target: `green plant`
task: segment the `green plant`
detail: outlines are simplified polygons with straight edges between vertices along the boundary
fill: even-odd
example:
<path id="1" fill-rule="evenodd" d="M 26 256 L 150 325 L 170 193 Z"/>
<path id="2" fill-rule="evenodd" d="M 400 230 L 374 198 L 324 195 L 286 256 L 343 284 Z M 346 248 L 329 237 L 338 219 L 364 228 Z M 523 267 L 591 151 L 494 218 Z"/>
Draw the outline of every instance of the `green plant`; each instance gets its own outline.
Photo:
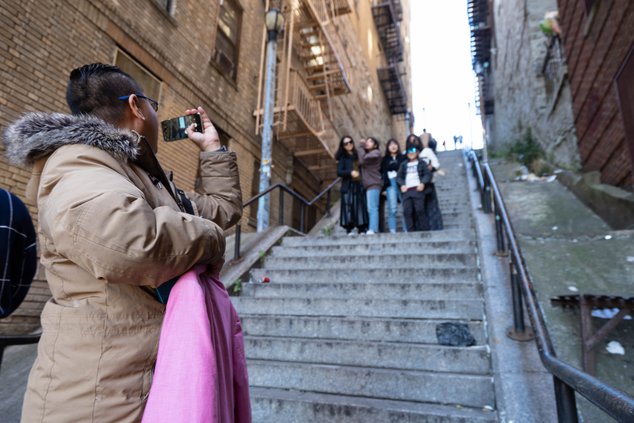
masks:
<path id="1" fill-rule="evenodd" d="M 520 162 L 532 171 L 537 163 L 544 158 L 545 154 L 542 148 L 533 136 L 531 129 L 527 128 L 522 134 L 521 138 L 512 145 L 509 150 L 509 154 L 510 158 Z"/>
<path id="2" fill-rule="evenodd" d="M 324 236 L 331 236 L 333 231 L 333 226 L 329 226 L 322 229 L 322 232 Z"/>
<path id="3" fill-rule="evenodd" d="M 230 286 L 228 291 L 231 296 L 239 296 L 242 290 L 242 283 L 240 279 L 236 279 Z"/>

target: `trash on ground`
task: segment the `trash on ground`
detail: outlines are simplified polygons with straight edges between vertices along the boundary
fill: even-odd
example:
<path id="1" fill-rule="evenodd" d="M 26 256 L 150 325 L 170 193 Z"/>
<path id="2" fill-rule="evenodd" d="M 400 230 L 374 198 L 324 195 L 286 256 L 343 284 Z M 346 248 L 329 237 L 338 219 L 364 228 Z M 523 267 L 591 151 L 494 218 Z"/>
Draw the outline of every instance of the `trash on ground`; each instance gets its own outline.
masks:
<path id="1" fill-rule="evenodd" d="M 632 263 L 634 263 L 634 256 L 628 256 L 627 258 L 627 262 Z"/>
<path id="2" fill-rule="evenodd" d="M 436 325 L 436 334 L 439 345 L 454 346 L 470 346 L 475 345 L 475 339 L 471 333 L 468 326 L 463 323 L 457 323 L 447 322 Z"/>
<path id="3" fill-rule="evenodd" d="M 578 288 L 577 288 L 574 286 L 570 286 L 569 285 L 568 290 L 574 292 L 578 292 Z"/>
<path id="4" fill-rule="evenodd" d="M 619 308 L 607 308 L 603 309 L 598 309 L 592 310 L 591 315 L 594 317 L 605 319 L 610 319 L 614 317 L 619 311 Z"/>
<path id="5" fill-rule="evenodd" d="M 556 180 L 557 176 L 556 175 L 553 175 L 546 177 L 545 181 L 548 182 L 552 182 Z"/>
<path id="6" fill-rule="evenodd" d="M 612 236 L 611 235 L 607 235 L 603 238 L 607 240 L 613 239 L 612 238 Z"/>
<path id="7" fill-rule="evenodd" d="M 552 229 L 553 231 L 557 231 L 558 230 L 558 226 L 553 226 Z"/>
<path id="8" fill-rule="evenodd" d="M 622 345 L 617 341 L 611 341 L 607 344 L 606 349 L 610 354 L 625 355 L 625 351 Z"/>

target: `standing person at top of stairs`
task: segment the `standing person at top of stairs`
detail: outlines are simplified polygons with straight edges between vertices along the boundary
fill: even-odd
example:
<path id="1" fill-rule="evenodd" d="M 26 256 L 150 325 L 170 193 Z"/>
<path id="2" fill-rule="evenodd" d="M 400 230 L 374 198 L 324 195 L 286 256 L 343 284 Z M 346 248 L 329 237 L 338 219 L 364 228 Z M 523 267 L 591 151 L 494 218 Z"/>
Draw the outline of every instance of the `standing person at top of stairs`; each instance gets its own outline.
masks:
<path id="1" fill-rule="evenodd" d="M 367 230 L 368 224 L 368 220 L 365 191 L 361 183 L 361 178 L 357 153 L 355 148 L 353 139 L 346 135 L 341 138 L 338 150 L 335 156 L 338 163 L 337 175 L 342 178 L 341 189 L 341 206 L 339 223 L 346 230 L 349 235 L 353 234 L 353 229 L 357 228 L 359 233 L 363 233 Z"/>
<path id="2" fill-rule="evenodd" d="M 399 144 L 395 139 L 391 139 L 387 142 L 385 154 L 381 163 L 381 172 L 383 179 L 383 185 L 385 189 L 388 205 L 388 227 L 390 233 L 396 233 L 397 225 L 397 210 L 400 194 L 396 180 L 396 175 L 401 164 L 406 158 L 401 153 Z"/>
<path id="3" fill-rule="evenodd" d="M 422 142 L 423 148 L 419 158 L 425 162 L 432 173 L 432 180 L 428 185 L 430 191 L 426 193 L 425 200 L 425 212 L 427 221 L 425 226 L 430 230 L 443 230 L 443 225 L 442 216 L 439 205 L 437 193 L 434 182 L 436 174 L 443 176 L 444 172 L 440 170 L 440 164 L 434 150 L 430 147 L 432 139 L 424 139 Z"/>
<path id="4" fill-rule="evenodd" d="M 422 224 L 421 230 L 442 230 L 444 227 L 440 210 L 438 198 L 435 186 L 433 182 L 435 172 L 440 169 L 440 164 L 434 152 L 429 146 L 430 141 L 429 137 L 423 137 L 421 138 L 411 133 L 406 140 L 406 148 L 416 147 L 419 151 L 419 160 L 425 163 L 432 174 L 432 179 L 427 185 L 425 191 L 424 205 L 425 211 L 425 218 Z"/>
<path id="5" fill-rule="evenodd" d="M 366 191 L 367 202 L 367 206 L 369 217 L 369 229 L 366 234 L 376 234 L 379 230 L 379 200 L 382 184 L 382 179 L 380 170 L 381 162 L 381 154 L 379 148 L 379 143 L 374 137 L 368 137 L 364 142 L 357 146 L 357 153 L 361 170 L 361 177 L 363 185 Z"/>
<path id="6" fill-rule="evenodd" d="M 425 208 L 424 209 L 426 191 L 428 191 L 427 185 L 431 180 L 432 175 L 425 162 L 419 159 L 419 147 L 415 145 L 410 145 L 407 150 L 407 160 L 402 163 L 397 174 L 397 182 L 403 195 L 403 212 L 405 219 L 408 232 L 425 230 L 424 225 L 426 223 Z"/>

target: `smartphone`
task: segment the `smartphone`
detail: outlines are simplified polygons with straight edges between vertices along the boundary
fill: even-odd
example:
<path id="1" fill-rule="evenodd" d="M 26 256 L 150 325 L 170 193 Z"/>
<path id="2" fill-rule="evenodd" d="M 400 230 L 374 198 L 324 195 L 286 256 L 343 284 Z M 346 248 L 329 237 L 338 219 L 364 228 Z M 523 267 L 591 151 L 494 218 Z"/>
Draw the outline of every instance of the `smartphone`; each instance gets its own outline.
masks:
<path id="1" fill-rule="evenodd" d="M 164 141 L 169 142 L 188 138 L 187 137 L 186 130 L 192 123 L 195 124 L 194 131 L 203 133 L 203 127 L 200 114 L 193 114 L 191 115 L 186 115 L 163 121 L 161 123 L 162 130 Z"/>

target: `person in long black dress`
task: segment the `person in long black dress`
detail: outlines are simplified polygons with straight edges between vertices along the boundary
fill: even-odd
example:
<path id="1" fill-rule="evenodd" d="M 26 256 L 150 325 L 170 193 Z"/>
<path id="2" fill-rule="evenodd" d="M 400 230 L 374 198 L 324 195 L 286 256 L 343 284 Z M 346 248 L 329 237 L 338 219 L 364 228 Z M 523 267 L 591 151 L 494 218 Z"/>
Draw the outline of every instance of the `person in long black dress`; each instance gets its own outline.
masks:
<path id="1" fill-rule="evenodd" d="M 353 139 L 346 135 L 341 138 L 338 150 L 335 156 L 338 163 L 337 175 L 342 178 L 341 189 L 341 198 L 340 225 L 346 230 L 349 235 L 353 234 L 353 230 L 357 228 L 359 234 L 367 232 L 369 220 L 366 203 L 366 194 L 361 181 L 358 158 Z"/>

